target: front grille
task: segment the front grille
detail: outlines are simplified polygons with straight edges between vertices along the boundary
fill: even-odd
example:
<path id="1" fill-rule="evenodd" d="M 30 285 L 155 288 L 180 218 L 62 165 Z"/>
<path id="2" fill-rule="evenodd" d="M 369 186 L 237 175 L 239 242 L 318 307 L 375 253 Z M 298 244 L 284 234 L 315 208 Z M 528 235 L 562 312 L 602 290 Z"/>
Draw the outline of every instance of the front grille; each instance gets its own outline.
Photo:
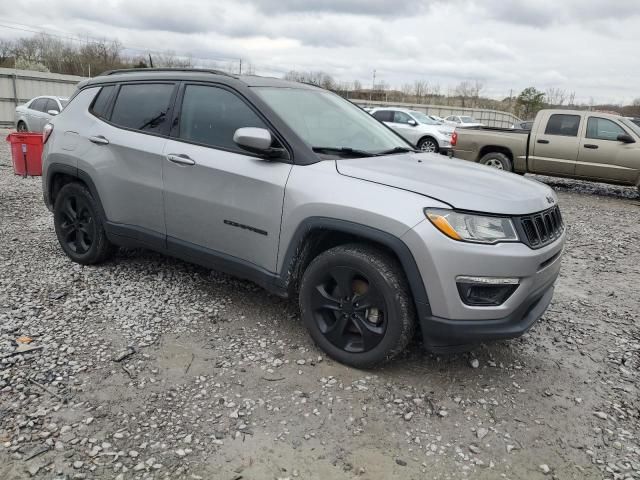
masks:
<path id="1" fill-rule="evenodd" d="M 559 208 L 556 206 L 545 211 L 530 215 L 518 217 L 515 222 L 518 227 L 519 232 L 522 239 L 528 246 L 535 249 L 540 248 L 551 243 L 561 236 L 564 226 Z"/>

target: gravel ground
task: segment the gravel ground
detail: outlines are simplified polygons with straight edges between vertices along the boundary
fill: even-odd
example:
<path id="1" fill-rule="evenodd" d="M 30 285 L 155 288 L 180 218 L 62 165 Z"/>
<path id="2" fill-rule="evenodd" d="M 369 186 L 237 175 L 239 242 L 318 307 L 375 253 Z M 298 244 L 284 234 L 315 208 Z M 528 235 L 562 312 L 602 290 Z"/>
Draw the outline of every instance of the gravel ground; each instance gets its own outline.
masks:
<path id="1" fill-rule="evenodd" d="M 69 262 L 57 245 L 51 216 L 42 203 L 40 179 L 13 176 L 5 141 L 0 144 L 0 478 L 4 480 L 28 478 L 315 479 L 373 479 L 536 478 L 581 479 L 619 478 L 640 479 L 640 294 L 640 199 L 634 189 L 539 177 L 556 188 L 568 227 L 568 245 L 553 304 L 533 330 L 520 339 L 481 346 L 468 354 L 434 357 L 414 345 L 404 357 L 376 371 L 356 371 L 329 360 L 311 342 L 299 320 L 295 303 L 271 296 L 253 284 L 146 251 L 122 251 L 111 261 L 99 267 L 83 267 Z M 17 342 L 22 336 L 32 338 L 32 343 Z"/>

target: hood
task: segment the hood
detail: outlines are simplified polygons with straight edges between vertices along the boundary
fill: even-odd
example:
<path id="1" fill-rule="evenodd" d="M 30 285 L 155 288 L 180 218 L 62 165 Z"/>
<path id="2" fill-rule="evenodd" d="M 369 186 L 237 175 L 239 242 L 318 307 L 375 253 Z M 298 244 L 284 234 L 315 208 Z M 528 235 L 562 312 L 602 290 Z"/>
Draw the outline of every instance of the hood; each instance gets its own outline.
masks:
<path id="1" fill-rule="evenodd" d="M 518 175 L 466 161 L 446 157 L 442 155 L 425 153 L 409 153 L 391 156 L 335 160 L 338 172 L 343 175 L 363 180 L 386 185 L 420 194 L 448 204 L 457 209 L 508 215 L 521 215 L 542 211 L 557 203 L 557 198 L 552 189 L 545 185 Z"/>

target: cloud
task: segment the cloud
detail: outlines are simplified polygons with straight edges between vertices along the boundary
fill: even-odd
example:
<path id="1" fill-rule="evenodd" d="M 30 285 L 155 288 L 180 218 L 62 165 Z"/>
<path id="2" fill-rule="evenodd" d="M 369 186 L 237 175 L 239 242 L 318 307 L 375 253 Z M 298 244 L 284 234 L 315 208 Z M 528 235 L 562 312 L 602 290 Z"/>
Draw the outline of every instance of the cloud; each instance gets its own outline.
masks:
<path id="1" fill-rule="evenodd" d="M 319 13 L 317 12 L 377 16 L 394 17 L 420 13 L 428 7 L 429 3 L 422 0 L 398 0 L 392 1 L 384 0 L 263 0 L 254 0 L 246 2 L 258 6 L 265 14 L 302 13 Z"/>

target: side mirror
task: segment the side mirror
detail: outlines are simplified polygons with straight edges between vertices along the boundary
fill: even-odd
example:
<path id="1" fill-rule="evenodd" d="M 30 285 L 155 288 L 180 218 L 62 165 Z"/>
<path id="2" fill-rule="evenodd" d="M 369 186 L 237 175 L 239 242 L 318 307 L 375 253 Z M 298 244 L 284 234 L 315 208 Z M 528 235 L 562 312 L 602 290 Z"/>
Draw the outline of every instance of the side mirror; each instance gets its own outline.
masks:
<path id="1" fill-rule="evenodd" d="M 57 110 L 49 110 L 46 112 L 50 115 L 55 116 L 59 114 L 60 112 Z"/>
<path id="2" fill-rule="evenodd" d="M 627 144 L 631 143 L 635 143 L 635 140 L 628 134 L 619 134 L 617 137 L 617 141 L 622 142 Z"/>
<path id="3" fill-rule="evenodd" d="M 415 120 L 411 119 L 407 122 L 410 126 L 416 127 L 414 126 L 417 126 L 417 122 Z"/>
<path id="4" fill-rule="evenodd" d="M 286 151 L 280 148 L 272 148 L 272 136 L 269 130 L 261 128 L 249 127 L 244 127 L 236 130 L 233 137 L 234 142 L 243 149 L 258 155 L 272 158 L 282 156 Z"/>

